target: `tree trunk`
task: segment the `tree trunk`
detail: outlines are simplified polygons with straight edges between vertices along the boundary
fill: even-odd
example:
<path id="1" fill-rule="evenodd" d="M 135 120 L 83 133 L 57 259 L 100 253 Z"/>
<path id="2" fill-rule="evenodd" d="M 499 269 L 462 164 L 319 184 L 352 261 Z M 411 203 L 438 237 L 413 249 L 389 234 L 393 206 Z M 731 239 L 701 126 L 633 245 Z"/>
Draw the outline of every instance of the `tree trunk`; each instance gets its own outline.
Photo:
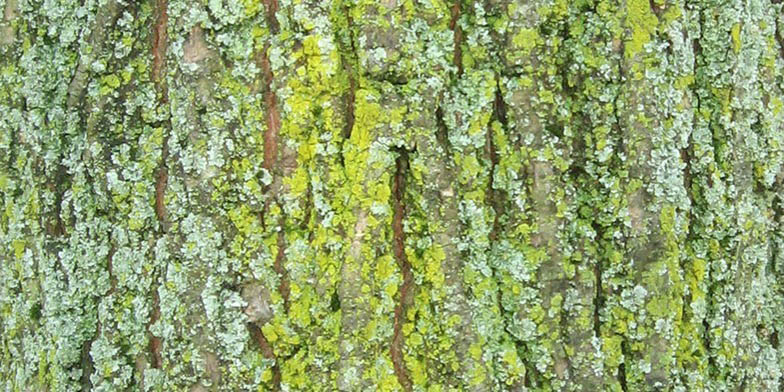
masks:
<path id="1" fill-rule="evenodd" d="M 784 389 L 784 348 L 778 347 L 784 313 L 784 7 L 779 0 L 380 0 L 209 0 L 88 0 L 80 1 L 0 0 L 0 386 L 7 391 L 451 391 L 771 391 Z"/>

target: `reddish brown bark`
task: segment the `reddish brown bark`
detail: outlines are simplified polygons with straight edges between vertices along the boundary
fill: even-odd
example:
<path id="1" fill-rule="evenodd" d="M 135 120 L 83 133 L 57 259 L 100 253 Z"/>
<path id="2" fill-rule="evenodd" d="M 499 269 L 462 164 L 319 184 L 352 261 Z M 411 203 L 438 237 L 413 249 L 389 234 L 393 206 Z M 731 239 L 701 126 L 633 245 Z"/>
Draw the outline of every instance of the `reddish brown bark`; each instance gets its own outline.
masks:
<path id="1" fill-rule="evenodd" d="M 281 373 L 272 347 L 264 335 L 262 330 L 256 325 L 248 322 L 247 327 L 251 336 L 251 337 L 258 346 L 263 356 L 267 359 L 275 361 L 275 364 L 272 369 L 273 375 L 272 382 L 276 390 L 280 390 L 281 378 Z"/>
<path id="2" fill-rule="evenodd" d="M 392 342 L 390 348 L 390 355 L 398 381 L 406 391 L 412 390 L 412 384 L 406 368 L 403 356 L 403 349 L 404 343 L 402 329 L 406 315 L 406 311 L 413 301 L 413 274 L 405 250 L 405 235 L 403 227 L 403 220 L 405 213 L 405 207 L 403 203 L 405 188 L 405 172 L 408 166 L 407 155 L 406 151 L 402 151 L 396 162 L 396 173 L 394 179 L 392 192 L 394 199 L 394 212 L 392 225 L 394 238 L 394 256 L 403 276 L 403 281 L 399 288 L 399 301 L 394 310 L 394 322 Z"/>

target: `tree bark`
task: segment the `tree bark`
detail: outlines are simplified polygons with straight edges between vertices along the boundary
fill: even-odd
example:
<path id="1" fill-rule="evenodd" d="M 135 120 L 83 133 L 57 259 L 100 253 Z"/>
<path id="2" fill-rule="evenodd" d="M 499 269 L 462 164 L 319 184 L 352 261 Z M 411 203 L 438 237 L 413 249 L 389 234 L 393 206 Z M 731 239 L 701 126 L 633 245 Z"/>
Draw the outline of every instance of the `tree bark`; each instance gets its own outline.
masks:
<path id="1" fill-rule="evenodd" d="M 784 325 L 784 8 L 779 0 L 399 0 L 261 1 L 107 0 L 74 2 L 0 0 L 0 386 L 9 391 L 367 391 L 772 391 L 784 388 L 784 349 L 778 345 Z"/>

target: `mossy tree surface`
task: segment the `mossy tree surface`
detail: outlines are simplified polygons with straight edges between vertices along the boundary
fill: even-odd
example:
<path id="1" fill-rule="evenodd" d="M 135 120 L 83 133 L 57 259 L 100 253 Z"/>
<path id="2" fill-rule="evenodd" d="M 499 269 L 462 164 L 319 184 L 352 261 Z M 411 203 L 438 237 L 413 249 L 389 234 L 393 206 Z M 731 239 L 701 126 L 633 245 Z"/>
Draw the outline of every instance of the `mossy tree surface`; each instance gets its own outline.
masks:
<path id="1" fill-rule="evenodd" d="M 0 0 L 0 386 L 7 391 L 396 391 L 772 391 L 784 388 L 784 350 L 778 342 L 784 331 L 784 11 L 777 0 L 380 0 L 84 0 Z"/>

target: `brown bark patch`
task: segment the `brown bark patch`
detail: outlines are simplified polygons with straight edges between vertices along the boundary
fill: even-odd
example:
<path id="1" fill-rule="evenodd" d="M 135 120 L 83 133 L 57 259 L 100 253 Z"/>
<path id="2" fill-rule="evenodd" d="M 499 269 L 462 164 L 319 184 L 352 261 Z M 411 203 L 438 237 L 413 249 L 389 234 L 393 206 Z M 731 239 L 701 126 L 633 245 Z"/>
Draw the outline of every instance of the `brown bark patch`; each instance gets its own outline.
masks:
<path id="1" fill-rule="evenodd" d="M 183 46 L 183 58 L 186 63 L 196 63 L 208 57 L 210 51 L 207 45 L 202 28 L 197 25 L 192 28 Z"/>
<path id="2" fill-rule="evenodd" d="M 158 292 L 157 284 L 152 291 L 152 310 L 149 322 L 147 326 L 147 331 L 150 336 L 148 348 L 151 359 L 151 366 L 156 369 L 160 369 L 162 366 L 162 357 L 161 352 L 162 340 L 150 332 L 150 327 L 160 319 L 160 300 Z"/>
<path id="3" fill-rule="evenodd" d="M 168 44 L 167 30 L 168 20 L 168 16 L 167 9 L 168 5 L 167 0 L 156 0 L 155 7 L 157 15 L 156 21 L 153 27 L 153 31 L 152 54 L 153 58 L 152 71 L 152 78 L 162 95 L 162 103 L 168 103 L 168 97 L 162 76 L 163 70 L 165 63 L 165 57 Z"/>
<path id="4" fill-rule="evenodd" d="M 271 304 L 271 298 L 269 290 L 259 283 L 254 283 L 244 286 L 242 289 L 241 295 L 244 301 L 248 303 L 248 304 L 244 311 L 250 322 L 263 325 L 270 321 L 273 318 L 274 314 Z"/>
<path id="5" fill-rule="evenodd" d="M 462 49 L 463 33 L 458 21 L 461 14 L 461 4 L 460 0 L 456 0 L 451 9 L 451 19 L 448 27 L 453 31 L 454 49 L 453 62 L 458 69 L 457 76 L 461 76 L 463 72 L 462 55 Z"/>
<path id="6" fill-rule="evenodd" d="M 499 162 L 498 152 L 494 142 L 492 121 L 488 127 L 486 135 L 486 145 L 485 143 L 486 154 L 490 162 L 490 169 L 488 183 L 486 193 L 486 197 L 494 212 L 494 219 L 492 228 L 489 237 L 490 241 L 496 241 L 500 227 L 500 217 L 504 211 L 501 205 L 501 194 L 494 189 L 494 178 Z M 500 123 L 503 128 L 507 128 L 507 109 L 500 86 L 500 82 L 496 78 L 496 86 L 495 97 L 493 107 L 493 117 Z"/>
<path id="7" fill-rule="evenodd" d="M 221 381 L 220 361 L 217 355 L 212 352 L 208 351 L 202 353 L 203 359 L 203 365 L 206 373 L 209 378 L 212 385 L 220 385 Z"/>
<path id="8" fill-rule="evenodd" d="M 272 382 L 276 390 L 280 390 L 281 378 L 281 373 L 272 347 L 264 335 L 262 330 L 256 325 L 253 323 L 247 323 L 246 325 L 251 336 L 251 337 L 258 346 L 263 356 L 267 359 L 275 361 L 275 364 L 272 369 L 273 375 Z"/>
<path id="9" fill-rule="evenodd" d="M 276 34 L 279 32 L 279 25 L 276 18 L 276 13 L 279 7 L 278 0 L 262 0 L 264 4 L 267 9 L 267 22 L 269 26 L 271 31 Z"/>
<path id="10" fill-rule="evenodd" d="M 152 54 L 153 58 L 152 75 L 152 79 L 160 93 L 160 103 L 164 105 L 168 103 L 168 94 L 164 79 L 162 79 L 162 75 L 165 62 L 165 55 L 168 44 L 167 33 L 168 18 L 167 9 L 167 0 L 156 0 L 155 7 L 157 15 L 156 21 L 153 27 L 153 37 Z M 161 162 L 156 176 L 155 193 L 155 208 L 156 216 L 163 231 L 166 231 L 166 223 L 167 213 L 165 205 L 165 192 L 168 182 L 168 171 L 167 167 L 168 153 L 168 132 L 163 141 L 161 157 Z"/>
<path id="11" fill-rule="evenodd" d="M 155 207 L 156 217 L 163 228 L 167 218 L 167 213 L 165 203 L 165 193 L 168 182 L 168 170 L 163 162 L 158 171 L 155 188 Z"/>
<path id="12" fill-rule="evenodd" d="M 403 219 L 405 215 L 405 208 L 403 201 L 405 190 L 405 176 L 408 166 L 408 154 L 405 150 L 401 150 L 396 161 L 396 171 L 392 188 L 394 209 L 393 221 L 392 225 L 394 241 L 393 248 L 396 262 L 403 276 L 403 280 L 399 288 L 399 301 L 394 310 L 394 324 L 392 341 L 390 347 L 390 355 L 397 378 L 404 390 L 408 391 L 412 390 L 412 384 L 406 368 L 403 356 L 403 348 L 404 342 L 402 329 L 406 312 L 410 306 L 413 298 L 413 275 L 410 263 L 405 252 L 405 233 L 403 227 Z"/>
<path id="13" fill-rule="evenodd" d="M 14 42 L 16 33 L 10 22 L 19 16 L 18 9 L 18 5 L 17 0 L 6 0 L 2 24 L 0 27 L 0 45 L 9 45 Z"/>
<path id="14" fill-rule="evenodd" d="M 262 167 L 270 171 L 276 163 L 278 152 L 278 137 L 281 125 L 280 115 L 277 106 L 277 98 L 272 85 L 274 78 L 269 58 L 267 52 L 269 48 L 268 43 L 260 54 L 260 59 L 259 63 L 267 86 L 264 93 L 264 100 L 267 110 L 266 122 L 267 128 L 264 137 L 264 155 Z"/>

